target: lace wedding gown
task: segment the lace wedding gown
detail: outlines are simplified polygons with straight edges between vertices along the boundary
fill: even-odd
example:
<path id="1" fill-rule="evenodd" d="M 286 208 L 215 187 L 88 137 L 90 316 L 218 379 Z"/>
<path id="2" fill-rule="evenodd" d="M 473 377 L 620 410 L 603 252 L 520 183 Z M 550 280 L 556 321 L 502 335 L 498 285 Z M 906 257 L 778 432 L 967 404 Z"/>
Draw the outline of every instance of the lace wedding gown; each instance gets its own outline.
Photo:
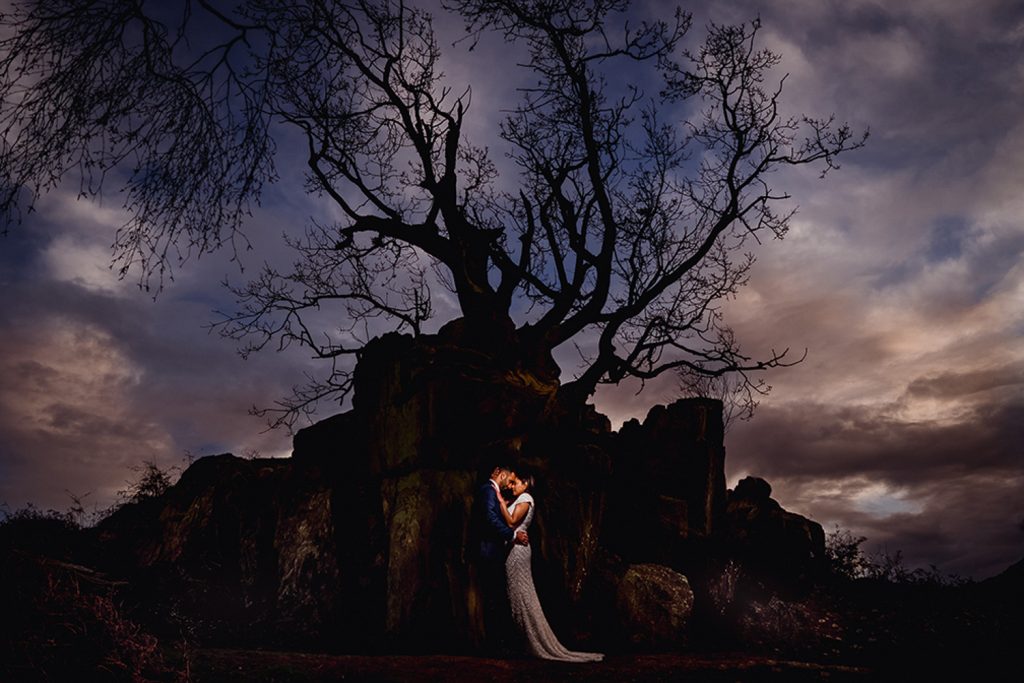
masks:
<path id="1" fill-rule="evenodd" d="M 589 662 L 603 660 L 604 654 L 569 651 L 559 642 L 550 627 L 539 602 L 532 577 L 531 564 L 531 550 L 529 545 L 514 544 L 506 561 L 506 572 L 508 593 L 513 619 L 525 638 L 530 652 L 539 658 L 574 662 Z M 526 530 L 534 515 L 534 502 L 530 493 L 522 493 L 509 508 L 510 513 L 516 505 L 527 504 L 529 509 L 516 530 Z"/>

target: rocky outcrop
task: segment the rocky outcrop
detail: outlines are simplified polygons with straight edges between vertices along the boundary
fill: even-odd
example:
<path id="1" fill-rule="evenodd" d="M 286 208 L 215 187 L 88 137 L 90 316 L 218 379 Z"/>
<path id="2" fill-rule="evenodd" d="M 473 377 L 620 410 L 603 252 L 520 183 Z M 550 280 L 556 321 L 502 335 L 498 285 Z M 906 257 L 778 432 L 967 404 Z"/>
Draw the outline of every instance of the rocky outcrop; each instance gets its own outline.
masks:
<path id="1" fill-rule="evenodd" d="M 825 534 L 820 524 L 799 515 L 786 511 L 772 498 L 770 485 L 761 478 L 747 477 L 739 481 L 735 489 L 729 492 L 725 513 L 725 522 L 727 526 L 726 552 L 741 562 L 745 574 L 763 583 L 768 590 L 798 591 L 808 586 L 812 580 L 821 575 L 825 568 Z"/>
<path id="2" fill-rule="evenodd" d="M 555 397 L 558 388 L 557 369 L 526 366 L 509 350 L 515 343 L 486 350 L 466 345 L 461 327 L 453 324 L 434 336 L 426 335 L 416 338 L 395 334 L 385 335 L 364 348 L 354 376 L 354 411 L 366 432 L 370 468 L 376 473 L 407 472 L 416 468 L 476 470 L 493 457 L 495 444 L 511 443 L 518 446 Z"/>
<path id="3" fill-rule="evenodd" d="M 721 403 L 710 399 L 683 399 L 666 406 L 652 407 L 643 423 L 632 419 L 621 428 L 615 443 L 613 469 L 615 483 L 609 506 L 608 519 L 602 538 L 614 552 L 627 557 L 679 567 L 681 558 L 706 554 L 708 544 L 723 530 L 725 499 L 723 428 Z"/>
<path id="4" fill-rule="evenodd" d="M 475 479 L 471 473 L 460 471 L 419 470 L 402 476 L 384 479 L 381 490 L 387 539 L 385 630 L 390 640 L 407 648 L 436 651 L 460 640 L 477 628 L 474 594 L 469 585 L 466 551 L 469 515 L 475 489 Z"/>
<path id="5" fill-rule="evenodd" d="M 344 553 L 339 552 L 333 487 L 318 472 L 285 460 L 244 460 L 227 454 L 202 458 L 185 471 L 179 482 L 159 498 L 126 505 L 99 524 L 94 532 L 101 550 L 99 562 L 111 571 L 125 571 L 140 595 L 155 597 L 158 604 L 149 606 L 156 613 L 188 620 L 187 627 L 203 639 L 244 641 L 281 638 L 288 642 L 314 637 L 337 626 L 339 612 L 338 587 Z M 168 629 L 180 625 L 164 623 Z"/>
<path id="6" fill-rule="evenodd" d="M 524 357 L 511 329 L 500 339 L 471 339 L 457 321 L 433 336 L 385 335 L 364 347 L 355 375 L 353 409 L 296 433 L 292 459 L 246 460 L 224 455 L 200 459 L 160 498 L 125 507 L 99 525 L 97 536 L 107 568 L 120 571 L 141 595 L 160 596 L 147 609 L 156 619 L 179 615 L 202 642 L 298 644 L 336 650 L 459 651 L 481 644 L 481 599 L 470 560 L 468 530 L 475 485 L 496 460 L 519 459 L 537 475 L 537 513 L 531 531 L 535 583 L 552 626 L 568 641 L 585 645 L 589 635 L 648 648 L 682 643 L 695 603 L 692 569 L 722 548 L 723 538 L 746 557 L 759 558 L 767 552 L 759 537 L 767 532 L 784 545 L 786 559 L 810 551 L 796 542 L 796 519 L 744 485 L 726 504 L 721 403 L 691 398 L 651 409 L 643 423 L 631 421 L 616 434 L 592 407 L 572 414 L 559 404 L 557 370 L 550 358 Z"/>

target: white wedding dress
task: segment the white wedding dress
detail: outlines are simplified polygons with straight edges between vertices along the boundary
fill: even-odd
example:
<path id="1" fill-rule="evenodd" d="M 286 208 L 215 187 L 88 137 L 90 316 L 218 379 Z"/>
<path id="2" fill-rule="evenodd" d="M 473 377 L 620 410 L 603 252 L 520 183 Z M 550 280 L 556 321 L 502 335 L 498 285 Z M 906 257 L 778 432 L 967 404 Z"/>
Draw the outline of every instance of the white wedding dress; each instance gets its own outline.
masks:
<path id="1" fill-rule="evenodd" d="M 524 636 L 530 651 L 536 657 L 552 660 L 575 662 L 602 661 L 604 654 L 569 651 L 559 642 L 550 627 L 539 602 L 532 577 L 531 564 L 531 549 L 529 545 L 517 544 L 513 545 L 506 561 L 506 572 L 508 593 L 513 619 Z M 533 519 L 535 506 L 531 494 L 523 492 L 509 507 L 510 513 L 518 505 L 529 505 L 529 509 L 515 530 L 526 530 Z"/>

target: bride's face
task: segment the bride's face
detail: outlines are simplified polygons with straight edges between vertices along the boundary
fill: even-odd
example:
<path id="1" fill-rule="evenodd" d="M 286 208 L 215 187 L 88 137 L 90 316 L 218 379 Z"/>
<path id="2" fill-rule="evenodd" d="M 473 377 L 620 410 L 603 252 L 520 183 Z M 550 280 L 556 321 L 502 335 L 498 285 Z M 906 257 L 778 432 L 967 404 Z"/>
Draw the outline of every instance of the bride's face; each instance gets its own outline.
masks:
<path id="1" fill-rule="evenodd" d="M 513 480 L 512 485 L 512 491 L 515 496 L 518 496 L 525 492 L 528 488 L 526 483 L 518 478 Z"/>

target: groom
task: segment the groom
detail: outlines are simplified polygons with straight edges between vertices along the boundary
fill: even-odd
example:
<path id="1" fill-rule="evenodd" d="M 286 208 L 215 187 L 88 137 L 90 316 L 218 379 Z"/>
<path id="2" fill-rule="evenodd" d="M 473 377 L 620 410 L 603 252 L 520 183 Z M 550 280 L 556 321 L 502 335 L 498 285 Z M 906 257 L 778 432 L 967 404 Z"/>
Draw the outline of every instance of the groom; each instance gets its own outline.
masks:
<path id="1" fill-rule="evenodd" d="M 502 515 L 498 498 L 502 492 L 511 488 L 516 479 L 514 469 L 507 465 L 498 465 L 492 471 L 489 479 L 478 488 L 475 500 L 472 520 L 477 544 L 475 555 L 483 602 L 485 636 L 491 649 L 499 651 L 507 649 L 511 626 L 511 617 L 508 602 L 505 571 L 505 561 L 512 543 L 528 544 L 529 540 L 525 531 L 515 532 L 505 521 Z"/>

